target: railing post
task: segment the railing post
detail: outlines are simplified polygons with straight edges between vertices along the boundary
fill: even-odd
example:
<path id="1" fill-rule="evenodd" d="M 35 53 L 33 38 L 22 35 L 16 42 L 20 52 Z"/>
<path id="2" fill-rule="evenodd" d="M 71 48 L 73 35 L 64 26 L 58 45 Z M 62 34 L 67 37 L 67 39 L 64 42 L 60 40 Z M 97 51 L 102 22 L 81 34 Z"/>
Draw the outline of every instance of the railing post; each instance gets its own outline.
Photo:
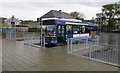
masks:
<path id="1" fill-rule="evenodd" d="M 70 50 L 69 43 L 70 41 L 68 37 L 67 44 L 67 53 L 69 53 L 69 48 Z"/>
<path id="2" fill-rule="evenodd" d="M 30 34 L 26 37 L 28 37 L 28 44 L 30 44 L 31 40 L 30 42 L 31 37 Z M 30 37 L 29 38 L 29 36 L 30 36 Z"/>
<path id="3" fill-rule="evenodd" d="M 25 44 L 27 44 L 27 33 L 25 36 Z"/>
<path id="4" fill-rule="evenodd" d="M 43 45 L 44 43 L 43 47 L 45 50 L 45 37 L 42 39 L 44 40 Z"/>
<path id="5" fill-rule="evenodd" d="M 70 50 L 72 50 L 70 52 L 72 53 L 73 44 L 72 43 L 73 43 L 73 39 L 71 38 L 71 44 L 70 42 L 71 46 Z"/>
<path id="6" fill-rule="evenodd" d="M 43 35 L 42 27 L 43 23 L 42 22 L 42 18 L 40 18 L 40 22 L 41 32 L 40 31 L 41 39 L 41 48 L 42 46 L 42 33 Z"/>
<path id="7" fill-rule="evenodd" d="M 89 49 L 89 58 L 93 58 L 91 56 L 91 48 L 87 48 Z"/>
<path id="8" fill-rule="evenodd" d="M 114 49 L 116 52 L 115 51 L 116 62 L 114 63 L 116 63 L 118 67 L 120 67 L 120 63 L 119 58 L 120 60 L 119 52 L 120 54 L 119 45 L 114 45 Z"/>
<path id="9" fill-rule="evenodd" d="M 42 46 L 42 35 L 41 38 L 41 42 L 40 40 L 41 44 L 41 48 Z"/>
<path id="10" fill-rule="evenodd" d="M 99 36 L 97 36 L 97 45 L 99 45 Z"/>
<path id="11" fill-rule="evenodd" d="M 86 37 L 86 50 L 88 47 L 88 37 Z"/>
<path id="12" fill-rule="evenodd" d="M 8 33 L 8 39 L 11 40 L 13 39 L 12 36 L 9 36 L 12 34 Z"/>
<path id="13" fill-rule="evenodd" d="M 26 42 L 27 45 L 28 43 L 28 36 L 27 38 L 28 33 L 25 38 Z"/>
<path id="14" fill-rule="evenodd" d="M 24 45 L 25 43 L 25 33 L 23 36 L 24 40 Z"/>
<path id="15" fill-rule="evenodd" d="M 31 40 L 32 38 L 31 42 L 31 46 L 34 42 L 34 35 L 32 32 Z"/>

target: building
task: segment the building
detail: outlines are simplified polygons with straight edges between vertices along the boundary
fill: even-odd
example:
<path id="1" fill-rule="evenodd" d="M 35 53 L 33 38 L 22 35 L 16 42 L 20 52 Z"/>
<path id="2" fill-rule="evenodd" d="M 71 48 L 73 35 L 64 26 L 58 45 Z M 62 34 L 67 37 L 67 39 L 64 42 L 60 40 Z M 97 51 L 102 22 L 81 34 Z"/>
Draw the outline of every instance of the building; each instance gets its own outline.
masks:
<path id="1" fill-rule="evenodd" d="M 26 23 L 22 22 L 21 25 L 28 26 L 30 28 L 40 28 L 40 23 L 39 22 L 31 23 Z"/>
<path id="2" fill-rule="evenodd" d="M 31 32 L 39 32 L 40 28 L 40 23 L 38 22 L 30 23 L 22 22 L 21 25 L 26 26 L 28 26 L 28 31 Z"/>
<path id="3" fill-rule="evenodd" d="M 62 12 L 62 10 L 56 11 L 58 10 L 52 10 L 50 11 L 44 15 L 40 17 L 41 18 L 54 18 L 67 19 L 76 19 L 73 17 L 69 14 L 65 12 Z M 37 17 L 37 21 L 39 21 L 39 18 L 38 19 Z"/>
<path id="4" fill-rule="evenodd" d="M 16 29 L 16 32 L 27 32 L 28 30 L 28 26 L 22 25 L 15 25 Z"/>
<path id="5" fill-rule="evenodd" d="M 5 20 L 6 27 L 7 26 L 11 26 L 20 25 L 21 21 L 17 18 L 14 17 L 14 15 L 10 18 Z"/>
<path id="6" fill-rule="evenodd" d="M 0 17 L 0 32 L 2 32 L 2 27 L 6 26 L 5 25 L 5 20 L 8 18 Z"/>
<path id="7" fill-rule="evenodd" d="M 0 17 L 0 23 L 4 24 L 6 19 L 8 18 Z"/>
<path id="8" fill-rule="evenodd" d="M 0 17 L 0 27 L 4 26 L 2 25 L 5 24 L 5 20 L 8 18 Z"/>
<path id="9" fill-rule="evenodd" d="M 28 30 L 28 26 L 22 25 L 21 26 L 21 21 L 17 18 L 14 17 L 14 14 L 12 17 L 5 20 L 5 26 L 8 28 L 16 28 L 16 32 L 24 32 Z"/>

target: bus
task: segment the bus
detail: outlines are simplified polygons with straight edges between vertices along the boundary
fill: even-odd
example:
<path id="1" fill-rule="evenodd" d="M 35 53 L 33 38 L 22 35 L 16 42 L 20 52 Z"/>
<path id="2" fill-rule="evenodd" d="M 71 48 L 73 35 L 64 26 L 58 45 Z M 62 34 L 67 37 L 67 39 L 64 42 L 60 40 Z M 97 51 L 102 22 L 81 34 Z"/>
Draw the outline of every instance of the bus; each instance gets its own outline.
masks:
<path id="1" fill-rule="evenodd" d="M 56 45 L 62 43 L 60 44 L 65 43 L 66 43 L 68 39 L 69 38 L 84 39 L 87 37 L 90 38 L 93 36 L 91 35 L 96 35 L 97 33 L 97 28 L 96 24 L 86 22 L 82 22 L 79 20 L 72 20 L 68 19 L 70 20 L 64 19 L 46 19 L 42 21 L 42 26 L 41 24 L 42 28 L 42 36 L 46 38 L 45 39 L 46 44 L 51 44 Z"/>

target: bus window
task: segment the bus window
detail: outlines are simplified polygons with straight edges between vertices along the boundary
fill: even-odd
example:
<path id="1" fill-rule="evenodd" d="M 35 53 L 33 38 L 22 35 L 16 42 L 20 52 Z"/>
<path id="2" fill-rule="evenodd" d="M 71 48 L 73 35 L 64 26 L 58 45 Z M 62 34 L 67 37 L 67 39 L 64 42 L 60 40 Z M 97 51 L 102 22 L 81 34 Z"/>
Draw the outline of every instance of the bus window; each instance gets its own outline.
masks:
<path id="1" fill-rule="evenodd" d="M 65 30 L 64 27 L 64 26 L 59 25 L 58 28 L 58 34 L 63 34 Z"/>
<path id="2" fill-rule="evenodd" d="M 85 26 L 82 26 L 82 33 L 85 33 Z"/>
<path id="3" fill-rule="evenodd" d="M 55 25 L 47 25 L 47 33 L 51 36 L 55 35 Z"/>
<path id="4" fill-rule="evenodd" d="M 73 26 L 73 34 L 78 34 L 79 32 L 79 26 L 75 25 L 77 26 Z"/>
<path id="5" fill-rule="evenodd" d="M 45 25 L 43 25 L 42 28 L 43 31 L 42 32 L 43 35 L 46 35 L 47 30 L 47 26 Z"/>
<path id="6" fill-rule="evenodd" d="M 97 31 L 97 27 L 96 26 L 92 26 L 91 29 L 91 31 Z"/>
<path id="7" fill-rule="evenodd" d="M 79 33 L 82 33 L 82 26 L 79 26 Z"/>
<path id="8" fill-rule="evenodd" d="M 62 34 L 66 32 L 64 32 L 65 30 L 64 26 L 61 26 L 61 32 Z"/>
<path id="9" fill-rule="evenodd" d="M 43 25 L 42 27 L 43 31 L 43 35 L 47 35 L 51 36 L 55 35 L 55 25 Z"/>
<path id="10" fill-rule="evenodd" d="M 66 29 L 65 25 L 58 25 L 57 28 L 58 33 L 57 34 L 57 39 L 58 43 L 62 43 L 65 42 L 66 38 L 66 31 L 65 33 Z"/>
<path id="11" fill-rule="evenodd" d="M 66 28 L 67 33 L 66 31 L 67 34 L 72 34 L 72 25 L 67 25 Z"/>
<path id="12" fill-rule="evenodd" d="M 95 26 L 91 26 L 91 32 L 89 32 L 93 34 L 91 35 L 96 35 L 97 33 L 97 27 Z"/>
<path id="13" fill-rule="evenodd" d="M 90 26 L 86 26 L 85 29 L 85 33 L 90 33 L 91 29 L 91 27 Z"/>
<path id="14" fill-rule="evenodd" d="M 58 26 L 58 32 L 60 35 L 61 32 L 61 28 L 60 30 L 61 26 Z"/>

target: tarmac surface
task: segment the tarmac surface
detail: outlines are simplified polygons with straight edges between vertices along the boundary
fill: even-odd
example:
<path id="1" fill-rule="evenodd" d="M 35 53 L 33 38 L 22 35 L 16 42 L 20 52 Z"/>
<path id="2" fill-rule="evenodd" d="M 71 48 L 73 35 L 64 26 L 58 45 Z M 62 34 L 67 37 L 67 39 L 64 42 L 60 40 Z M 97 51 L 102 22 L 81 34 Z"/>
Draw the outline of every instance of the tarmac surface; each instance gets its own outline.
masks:
<path id="1" fill-rule="evenodd" d="M 63 45 L 65 46 L 50 47 L 45 49 L 44 48 L 40 48 L 24 45 L 24 42 L 22 41 L 13 41 L 5 39 L 2 39 L 2 70 L 5 71 L 118 71 L 118 67 L 113 66 L 99 62 L 84 58 L 76 56 L 69 54 L 67 54 L 67 46 Z"/>

